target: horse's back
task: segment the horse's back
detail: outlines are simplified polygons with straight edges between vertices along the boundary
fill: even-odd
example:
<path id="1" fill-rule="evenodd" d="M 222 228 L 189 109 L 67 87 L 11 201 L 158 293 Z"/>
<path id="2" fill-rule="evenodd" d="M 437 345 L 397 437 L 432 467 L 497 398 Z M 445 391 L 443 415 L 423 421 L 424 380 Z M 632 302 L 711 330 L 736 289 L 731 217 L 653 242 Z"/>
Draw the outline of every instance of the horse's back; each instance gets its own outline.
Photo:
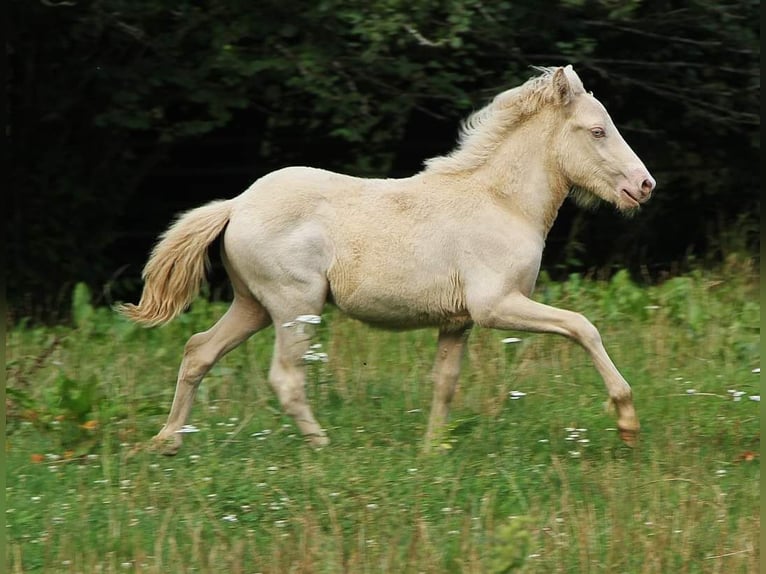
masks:
<path id="1" fill-rule="evenodd" d="M 305 198 L 309 196 L 325 196 L 340 190 L 360 192 L 372 180 L 356 177 L 318 168 L 303 166 L 292 166 L 279 169 L 267 174 L 257 180 L 237 198 L 245 204 L 255 201 L 261 204 L 270 197 L 282 203 L 293 198 Z"/>

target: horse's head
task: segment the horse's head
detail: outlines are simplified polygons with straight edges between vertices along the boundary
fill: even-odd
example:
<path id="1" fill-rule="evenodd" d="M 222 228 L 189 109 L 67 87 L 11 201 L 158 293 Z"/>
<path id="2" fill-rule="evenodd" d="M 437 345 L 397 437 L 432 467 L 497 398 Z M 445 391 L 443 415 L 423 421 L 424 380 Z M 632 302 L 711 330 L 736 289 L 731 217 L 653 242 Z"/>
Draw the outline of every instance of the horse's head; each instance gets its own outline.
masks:
<path id="1" fill-rule="evenodd" d="M 556 69 L 551 78 L 555 104 L 561 113 L 560 126 L 557 130 L 553 149 L 560 168 L 570 184 L 578 193 L 581 200 L 589 202 L 583 191 L 611 203 L 624 211 L 636 209 L 650 198 L 656 183 L 643 163 L 625 141 L 617 129 L 604 106 L 591 94 L 585 91 L 579 78 L 570 66 Z"/>

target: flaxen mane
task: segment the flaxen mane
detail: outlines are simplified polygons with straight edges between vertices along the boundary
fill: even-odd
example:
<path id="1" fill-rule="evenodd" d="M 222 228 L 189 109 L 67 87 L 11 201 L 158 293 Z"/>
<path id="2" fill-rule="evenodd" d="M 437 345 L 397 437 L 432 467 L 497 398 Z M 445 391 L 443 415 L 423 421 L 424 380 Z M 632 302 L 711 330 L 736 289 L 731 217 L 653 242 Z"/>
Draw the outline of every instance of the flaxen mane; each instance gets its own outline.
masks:
<path id="1" fill-rule="evenodd" d="M 453 174 L 474 170 L 481 166 L 507 136 L 509 129 L 553 101 L 554 95 L 551 81 L 556 68 L 550 67 L 546 68 L 538 67 L 542 74 L 527 81 L 522 85 L 499 94 L 487 105 L 474 113 L 463 123 L 458 142 L 458 147 L 448 155 L 436 157 L 426 160 L 425 165 L 429 171 Z M 582 84 L 575 72 L 568 68 L 567 75 L 574 88 L 583 91 Z"/>

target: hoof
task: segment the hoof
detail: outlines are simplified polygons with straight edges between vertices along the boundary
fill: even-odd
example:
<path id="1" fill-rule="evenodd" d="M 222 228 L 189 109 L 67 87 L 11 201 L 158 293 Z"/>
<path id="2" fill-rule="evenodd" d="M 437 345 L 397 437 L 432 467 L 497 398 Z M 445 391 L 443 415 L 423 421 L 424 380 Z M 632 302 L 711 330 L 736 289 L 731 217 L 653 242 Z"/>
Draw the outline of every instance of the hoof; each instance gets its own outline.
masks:
<path id="1" fill-rule="evenodd" d="M 638 429 L 619 428 L 619 435 L 622 441 L 628 446 L 633 447 L 637 446 L 638 440 Z"/>
<path id="2" fill-rule="evenodd" d="M 324 435 L 307 435 L 306 439 L 311 447 L 315 449 L 320 449 L 330 444 L 330 441 L 328 437 Z"/>
<path id="3" fill-rule="evenodd" d="M 433 447 L 431 452 L 438 455 L 446 455 L 452 452 L 453 446 L 450 442 L 441 442 Z"/>
<path id="4" fill-rule="evenodd" d="M 178 435 L 164 436 L 156 435 L 151 441 L 149 445 L 149 451 L 157 454 L 161 454 L 165 456 L 173 456 L 177 454 L 181 447 L 182 443 L 182 439 Z"/>
<path id="5" fill-rule="evenodd" d="M 447 439 L 447 437 L 440 434 L 438 437 L 434 437 L 426 438 L 422 447 L 422 453 L 425 455 L 444 455 L 450 453 L 454 447 Z"/>

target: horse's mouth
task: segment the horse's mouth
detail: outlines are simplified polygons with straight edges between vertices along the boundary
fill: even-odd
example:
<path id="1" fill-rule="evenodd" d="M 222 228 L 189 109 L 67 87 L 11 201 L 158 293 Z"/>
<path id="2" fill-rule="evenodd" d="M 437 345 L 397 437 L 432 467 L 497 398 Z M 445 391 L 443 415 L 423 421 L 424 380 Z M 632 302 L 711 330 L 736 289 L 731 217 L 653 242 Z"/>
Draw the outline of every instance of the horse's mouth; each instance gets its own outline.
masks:
<path id="1" fill-rule="evenodd" d="M 631 191 L 625 188 L 620 189 L 623 199 L 627 200 L 628 206 L 630 208 L 637 208 L 641 206 L 642 200 L 641 196 L 637 193 L 631 193 Z"/>

